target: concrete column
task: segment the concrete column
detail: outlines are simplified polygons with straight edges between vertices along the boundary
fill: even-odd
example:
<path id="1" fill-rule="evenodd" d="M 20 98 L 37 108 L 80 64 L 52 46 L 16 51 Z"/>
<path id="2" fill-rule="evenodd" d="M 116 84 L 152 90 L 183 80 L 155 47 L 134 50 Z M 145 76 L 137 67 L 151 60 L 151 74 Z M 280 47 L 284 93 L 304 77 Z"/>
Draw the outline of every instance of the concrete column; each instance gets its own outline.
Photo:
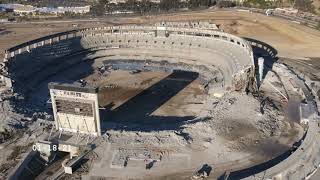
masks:
<path id="1" fill-rule="evenodd" d="M 53 111 L 53 112 L 55 123 L 56 130 L 61 130 L 59 126 L 59 123 L 57 119 L 58 116 L 57 115 L 56 100 L 55 102 L 54 90 L 50 89 L 49 92 L 50 90 L 50 95 Z"/>
<path id="2" fill-rule="evenodd" d="M 11 52 L 11 57 L 14 57 L 15 55 L 15 51 Z"/>
<path id="3" fill-rule="evenodd" d="M 49 40 L 49 44 L 52 44 L 53 41 L 51 37 Z"/>
<path id="4" fill-rule="evenodd" d="M 7 62 L 8 61 L 10 57 L 9 58 L 9 53 L 7 51 L 4 56 L 4 62 Z"/>
<path id="5" fill-rule="evenodd" d="M 18 54 L 21 54 L 22 50 L 21 48 L 19 49 L 18 50 Z"/>
<path id="6" fill-rule="evenodd" d="M 12 80 L 9 78 L 5 77 L 5 84 L 7 88 L 12 88 Z"/>
<path id="7" fill-rule="evenodd" d="M 259 80 L 260 86 L 263 78 L 264 64 L 264 58 L 263 57 L 259 57 L 258 60 L 259 74 Z"/>
<path id="8" fill-rule="evenodd" d="M 45 45 L 45 41 L 41 41 L 41 45 L 44 46 Z"/>
<path id="9" fill-rule="evenodd" d="M 98 99 L 98 94 L 95 94 L 95 103 L 94 101 L 95 109 L 95 117 L 97 128 L 97 136 L 101 136 L 101 131 L 100 116 L 99 110 Z"/>
<path id="10" fill-rule="evenodd" d="M 29 52 L 30 52 L 30 46 L 28 46 L 30 45 L 26 46 L 26 51 Z"/>

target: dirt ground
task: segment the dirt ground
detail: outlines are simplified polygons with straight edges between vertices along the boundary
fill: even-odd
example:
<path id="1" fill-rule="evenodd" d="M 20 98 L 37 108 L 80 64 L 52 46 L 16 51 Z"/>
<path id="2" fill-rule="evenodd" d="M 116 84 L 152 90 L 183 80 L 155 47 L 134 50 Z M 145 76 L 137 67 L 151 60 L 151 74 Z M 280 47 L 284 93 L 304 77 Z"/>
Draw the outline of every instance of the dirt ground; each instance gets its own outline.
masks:
<path id="1" fill-rule="evenodd" d="M 203 105 L 202 101 L 204 101 L 207 96 L 204 92 L 204 88 L 200 85 L 199 80 L 193 80 L 187 87 L 183 87 L 183 91 L 180 91 L 176 94 L 170 94 L 164 89 L 173 88 L 172 93 L 174 89 L 179 87 L 173 86 L 164 81 L 170 76 L 170 73 L 156 72 L 143 72 L 136 74 L 131 74 L 127 71 L 114 71 L 104 78 L 99 83 L 100 91 L 99 102 L 101 106 L 109 108 L 110 111 L 120 109 L 120 106 L 136 97 L 136 99 L 134 106 L 138 106 L 141 109 L 149 109 L 154 111 L 147 112 L 154 116 L 196 116 L 200 111 Z M 129 116 L 127 115 L 137 113 L 134 107 L 128 107 L 126 113 L 122 112 L 124 116 Z M 97 77 L 96 74 L 93 74 L 85 79 L 92 82 L 93 78 Z M 152 97 L 156 95 L 163 98 L 153 99 L 149 97 L 149 93 Z M 149 104 L 149 108 L 141 108 L 145 104 Z M 168 102 L 160 102 L 164 99 L 170 99 Z M 150 105 L 151 104 L 156 106 L 154 110 Z M 108 121 L 111 119 L 108 116 Z M 159 89 L 156 92 L 155 89 Z M 164 96 L 170 96 L 167 98 Z M 149 102 L 145 100 L 149 99 Z"/>

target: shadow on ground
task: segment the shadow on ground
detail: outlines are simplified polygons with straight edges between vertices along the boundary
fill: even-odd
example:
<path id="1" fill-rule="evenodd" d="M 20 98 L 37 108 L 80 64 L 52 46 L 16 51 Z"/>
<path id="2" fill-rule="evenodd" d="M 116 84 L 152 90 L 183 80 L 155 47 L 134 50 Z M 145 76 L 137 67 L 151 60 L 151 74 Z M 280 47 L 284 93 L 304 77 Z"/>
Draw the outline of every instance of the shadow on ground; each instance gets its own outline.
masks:
<path id="1" fill-rule="evenodd" d="M 101 116 L 107 126 L 105 130 L 108 129 L 121 130 L 136 131 L 134 130 L 141 131 L 168 130 L 175 130 L 181 126 L 185 122 L 193 120 L 196 117 L 190 116 L 177 117 L 175 116 L 155 116 L 151 114 L 176 95 L 191 83 L 199 77 L 198 73 L 186 71 L 173 71 L 172 73 L 147 89 L 142 91 L 137 95 L 126 102 L 122 105 L 112 110 L 113 104 L 109 104 L 104 108 L 106 109 L 101 112 Z"/>
<path id="2" fill-rule="evenodd" d="M 44 99 L 48 100 L 49 96 L 47 84 L 50 82 L 65 82 L 72 83 L 75 82 L 67 78 L 73 74 L 68 72 L 70 69 L 82 64 L 82 66 L 86 68 L 86 72 L 93 71 L 92 65 L 94 61 L 85 61 L 86 56 L 91 51 L 87 51 L 81 44 L 81 38 L 73 38 L 75 39 L 62 40 L 58 43 L 54 43 L 53 45 L 47 44 L 31 50 L 30 52 L 22 52 L 21 54 L 17 54 L 14 60 L 7 63 L 8 71 L 11 75 L 13 82 L 13 86 L 14 92 L 20 95 L 20 99 L 15 98 L 11 102 L 14 107 L 16 112 L 20 114 L 23 114 L 29 117 L 35 112 L 46 112 L 51 114 L 52 112 L 46 109 L 46 103 L 41 100 Z M 80 75 L 83 71 L 75 72 Z"/>
<path id="3" fill-rule="evenodd" d="M 244 37 L 244 39 L 248 41 L 251 45 L 253 51 L 255 67 L 256 67 L 256 72 L 258 72 L 258 58 L 260 57 L 264 58 L 264 66 L 263 77 L 264 79 L 266 75 L 271 69 L 272 71 L 273 64 L 279 60 L 277 56 L 278 55 L 278 51 L 273 47 L 270 45 L 266 43 L 255 39 Z"/>

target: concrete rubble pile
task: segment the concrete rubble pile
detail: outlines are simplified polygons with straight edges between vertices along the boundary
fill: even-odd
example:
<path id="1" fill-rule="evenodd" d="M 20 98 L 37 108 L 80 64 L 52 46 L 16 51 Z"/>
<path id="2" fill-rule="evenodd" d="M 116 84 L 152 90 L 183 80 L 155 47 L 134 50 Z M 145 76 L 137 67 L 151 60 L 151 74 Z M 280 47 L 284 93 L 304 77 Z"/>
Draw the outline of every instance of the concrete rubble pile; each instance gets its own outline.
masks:
<path id="1" fill-rule="evenodd" d="M 16 114 L 14 111 L 14 109 L 11 105 L 10 101 L 9 100 L 5 100 L 2 99 L 1 103 L 0 101 L 0 132 L 4 137 L 4 134 L 12 134 L 14 133 L 16 129 L 24 127 L 24 123 L 21 120 L 24 116 L 20 114 Z"/>
<path id="2" fill-rule="evenodd" d="M 279 137 L 285 125 L 283 121 L 283 114 L 270 105 L 269 104 L 265 105 L 263 115 L 261 112 L 259 107 L 260 103 L 259 100 L 249 96 L 233 92 L 234 93 L 227 94 L 220 99 L 212 99 L 209 104 L 208 111 L 203 111 L 200 116 L 185 123 L 175 130 L 168 130 L 145 132 L 137 131 L 133 132 L 127 131 L 109 130 L 106 136 L 106 141 L 112 144 L 134 147 L 166 148 L 171 149 L 171 151 L 179 152 L 184 147 L 191 147 L 191 149 L 207 149 L 208 143 L 213 145 L 217 142 L 221 140 L 221 138 L 230 140 L 224 144 L 228 147 L 215 146 L 215 148 L 226 149 L 224 148 L 237 150 L 241 144 L 251 143 L 255 141 L 258 137 L 262 139 L 266 139 L 270 137 Z"/>
<path id="3" fill-rule="evenodd" d="M 27 131 L 26 130 L 31 132 L 41 126 L 44 128 L 49 125 L 51 126 L 53 120 L 52 116 L 45 112 L 37 112 L 32 108 L 22 103 L 14 96 L 6 94 L 7 95 L 2 94 L 0 104 L 0 125 L 1 143 L 5 143 L 9 138 L 14 138 L 15 134 L 19 130 Z"/>

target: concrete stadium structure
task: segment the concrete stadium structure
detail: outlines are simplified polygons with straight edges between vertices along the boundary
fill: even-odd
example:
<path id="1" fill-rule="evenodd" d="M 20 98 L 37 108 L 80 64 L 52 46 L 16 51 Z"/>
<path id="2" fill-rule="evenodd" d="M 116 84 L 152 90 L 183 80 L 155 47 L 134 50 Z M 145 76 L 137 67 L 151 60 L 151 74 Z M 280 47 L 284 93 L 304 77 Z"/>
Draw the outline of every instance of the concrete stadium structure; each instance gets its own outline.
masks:
<path id="1" fill-rule="evenodd" d="M 5 52 L 5 61 L 8 65 L 8 72 L 16 83 L 23 81 L 35 72 L 19 74 L 19 68 L 27 69 L 31 65 L 35 69 L 36 63 L 30 64 L 30 59 L 41 59 L 41 65 L 45 65 L 44 61 L 52 62 L 54 59 L 68 55 L 92 51 L 103 51 L 106 56 L 115 55 L 120 56 L 119 59 L 127 59 L 140 57 L 143 59 L 157 57 L 161 57 L 162 60 L 174 60 L 178 62 L 182 59 L 194 64 L 199 63 L 219 67 L 224 77 L 224 89 L 232 87 L 239 90 L 247 88 L 242 85 L 236 83 L 240 81 L 245 82 L 249 77 L 253 77 L 254 69 L 253 54 L 250 45 L 244 40 L 238 37 L 218 31 L 214 31 L 201 28 L 190 29 L 185 28 L 150 26 L 112 26 L 108 27 L 92 28 L 70 31 L 56 34 L 30 41 L 9 49 Z M 37 79 L 32 80 L 37 84 Z"/>
<path id="2" fill-rule="evenodd" d="M 157 61 L 166 60 L 172 62 L 182 62 L 194 65 L 199 65 L 214 66 L 218 68 L 223 77 L 220 87 L 213 90 L 218 94 L 231 90 L 244 91 L 248 88 L 254 88 L 255 84 L 255 69 L 253 52 L 250 43 L 243 39 L 233 35 L 214 30 L 203 28 L 195 28 L 168 26 L 110 26 L 106 27 L 90 28 L 68 31 L 51 35 L 27 42 L 9 49 L 5 53 L 4 65 L 2 69 L 4 75 L 0 79 L 7 88 L 12 88 L 15 92 L 28 94 L 34 90 L 38 84 L 44 81 L 53 74 L 57 73 L 62 69 L 68 68 L 75 64 L 79 63 L 83 60 L 71 57 L 78 54 L 88 54 L 91 52 L 100 52 L 99 56 L 115 56 L 120 60 L 142 60 L 149 59 Z M 308 96 L 308 102 L 314 111 L 314 117 L 310 119 L 308 130 L 303 139 L 295 151 L 286 159 L 278 163 L 259 171 L 256 169 L 245 169 L 243 178 L 252 179 L 266 179 L 280 178 L 278 179 L 297 178 L 299 179 L 307 177 L 317 169 L 320 161 L 319 157 L 318 140 L 318 123 L 315 119 L 317 112 L 312 95 L 302 81 L 297 78 L 297 80 Z M 226 179 L 234 174 L 230 174 L 226 175 Z"/>

